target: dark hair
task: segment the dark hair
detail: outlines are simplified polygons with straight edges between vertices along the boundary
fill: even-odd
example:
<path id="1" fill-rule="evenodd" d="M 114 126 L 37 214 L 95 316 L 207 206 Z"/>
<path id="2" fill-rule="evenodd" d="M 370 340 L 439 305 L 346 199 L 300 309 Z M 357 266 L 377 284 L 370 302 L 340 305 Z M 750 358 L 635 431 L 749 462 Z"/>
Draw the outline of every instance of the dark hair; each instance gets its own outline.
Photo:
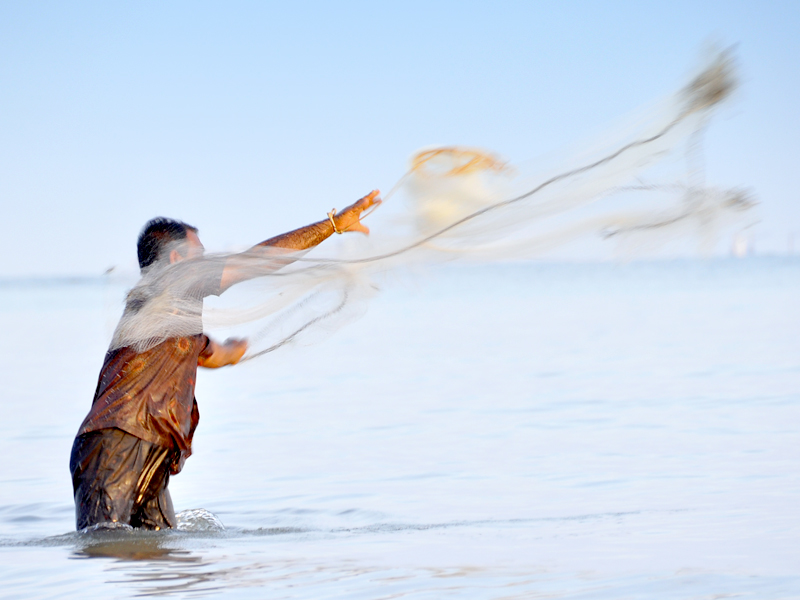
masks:
<path id="1" fill-rule="evenodd" d="M 147 222 L 139 235 L 137 243 L 137 248 L 139 264 L 142 270 L 149 266 L 161 258 L 161 254 L 169 244 L 186 239 L 188 230 L 197 233 L 198 229 L 183 222 L 163 217 L 157 217 Z"/>

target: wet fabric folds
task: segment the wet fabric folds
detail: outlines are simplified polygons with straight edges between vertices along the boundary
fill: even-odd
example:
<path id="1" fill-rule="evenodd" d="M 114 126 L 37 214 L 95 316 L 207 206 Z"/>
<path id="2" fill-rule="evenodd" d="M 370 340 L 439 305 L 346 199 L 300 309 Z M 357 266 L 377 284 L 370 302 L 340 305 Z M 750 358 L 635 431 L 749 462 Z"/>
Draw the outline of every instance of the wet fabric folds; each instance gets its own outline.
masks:
<path id="1" fill-rule="evenodd" d="M 76 511 L 76 525 L 78 530 L 94 526 L 114 527 L 122 525 L 153 530 L 176 527 L 175 513 L 167 487 L 169 481 L 170 467 L 176 458 L 178 451 L 142 440 L 119 429 L 112 428 L 79 435 L 74 442 L 70 462 Z"/>
<path id="2" fill-rule="evenodd" d="M 180 454 L 172 469 L 173 474 L 179 472 L 185 459 L 191 454 L 191 441 L 200 416 L 194 394 L 198 357 L 207 349 L 209 341 L 204 334 L 169 339 L 140 354 L 128 347 L 111 350 L 107 353 L 99 379 L 91 410 L 78 431 L 78 435 L 110 428 L 117 428 L 150 443 L 178 450 Z"/>

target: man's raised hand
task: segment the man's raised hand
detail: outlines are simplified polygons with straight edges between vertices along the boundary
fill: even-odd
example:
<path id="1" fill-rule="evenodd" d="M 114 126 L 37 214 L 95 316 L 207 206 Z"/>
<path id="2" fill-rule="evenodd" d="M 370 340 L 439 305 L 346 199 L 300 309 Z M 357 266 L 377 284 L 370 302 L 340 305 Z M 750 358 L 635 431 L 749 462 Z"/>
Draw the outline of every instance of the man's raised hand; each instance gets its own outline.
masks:
<path id="1" fill-rule="evenodd" d="M 333 217 L 335 228 L 338 232 L 360 232 L 365 234 L 369 234 L 369 229 L 359 221 L 363 212 L 373 207 L 376 207 L 382 203 L 379 197 L 379 190 L 373 190 L 371 193 L 362 198 L 352 205 L 343 209 Z"/>

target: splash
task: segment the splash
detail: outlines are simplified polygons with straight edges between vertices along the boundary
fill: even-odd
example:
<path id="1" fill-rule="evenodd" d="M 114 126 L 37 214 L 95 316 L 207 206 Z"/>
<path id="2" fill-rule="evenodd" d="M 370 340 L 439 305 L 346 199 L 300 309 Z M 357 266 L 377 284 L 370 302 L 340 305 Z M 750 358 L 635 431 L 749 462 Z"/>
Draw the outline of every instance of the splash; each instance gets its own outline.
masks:
<path id="1" fill-rule="evenodd" d="M 617 130 L 547 171 L 510 163 L 494 153 L 476 148 L 454 146 L 427 149 L 412 156 L 408 170 L 384 199 L 385 206 L 394 208 L 393 218 L 370 222 L 373 232 L 369 239 L 350 240 L 325 257 L 318 248 L 311 252 L 288 252 L 282 249 L 258 249 L 239 254 L 209 254 L 200 259 L 151 267 L 128 296 L 128 310 L 117 328 L 111 347 L 132 345 L 141 351 L 167 338 L 221 329 L 251 340 L 246 360 L 261 356 L 293 342 L 313 342 L 362 313 L 366 302 L 377 290 L 376 281 L 398 267 L 457 259 L 498 261 L 534 257 L 581 240 L 593 239 L 616 243 L 624 254 L 634 256 L 645 248 L 694 237 L 708 248 L 716 232 L 740 221 L 756 203 L 745 190 L 706 187 L 698 159 L 702 135 L 715 109 L 737 87 L 733 59 L 728 51 L 717 53 L 684 87 L 636 122 Z M 223 299 L 202 303 L 194 291 L 208 286 L 226 265 L 248 273 L 250 280 L 226 292 Z"/>
<path id="2" fill-rule="evenodd" d="M 222 522 L 216 515 L 205 509 L 200 508 L 181 511 L 176 516 L 178 523 L 177 527 L 178 531 L 187 532 L 224 532 L 225 528 Z"/>

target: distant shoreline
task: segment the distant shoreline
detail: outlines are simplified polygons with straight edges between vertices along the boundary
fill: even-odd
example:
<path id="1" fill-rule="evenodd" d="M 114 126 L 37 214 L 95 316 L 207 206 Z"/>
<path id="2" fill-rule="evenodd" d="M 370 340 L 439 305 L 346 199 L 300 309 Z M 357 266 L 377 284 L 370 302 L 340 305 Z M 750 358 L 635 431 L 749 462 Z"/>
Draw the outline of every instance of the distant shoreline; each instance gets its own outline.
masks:
<path id="1" fill-rule="evenodd" d="M 800 262 L 800 254 L 793 255 L 785 254 L 762 254 L 764 255 L 696 257 L 642 258 L 629 260 L 619 259 L 578 260 L 564 259 L 543 259 L 512 261 L 492 264 L 493 268 L 544 267 L 572 266 L 577 267 L 632 267 L 654 265 L 711 264 L 742 264 L 777 262 Z M 138 279 L 138 273 L 116 272 L 112 274 L 90 275 L 40 275 L 18 276 L 0 276 L 0 289 L 18 287 L 77 286 L 106 285 L 112 284 L 131 285 Z M 447 263 L 429 266 L 432 270 L 457 268 L 458 269 L 483 268 L 488 267 L 486 263 L 466 261 L 462 263 Z"/>

